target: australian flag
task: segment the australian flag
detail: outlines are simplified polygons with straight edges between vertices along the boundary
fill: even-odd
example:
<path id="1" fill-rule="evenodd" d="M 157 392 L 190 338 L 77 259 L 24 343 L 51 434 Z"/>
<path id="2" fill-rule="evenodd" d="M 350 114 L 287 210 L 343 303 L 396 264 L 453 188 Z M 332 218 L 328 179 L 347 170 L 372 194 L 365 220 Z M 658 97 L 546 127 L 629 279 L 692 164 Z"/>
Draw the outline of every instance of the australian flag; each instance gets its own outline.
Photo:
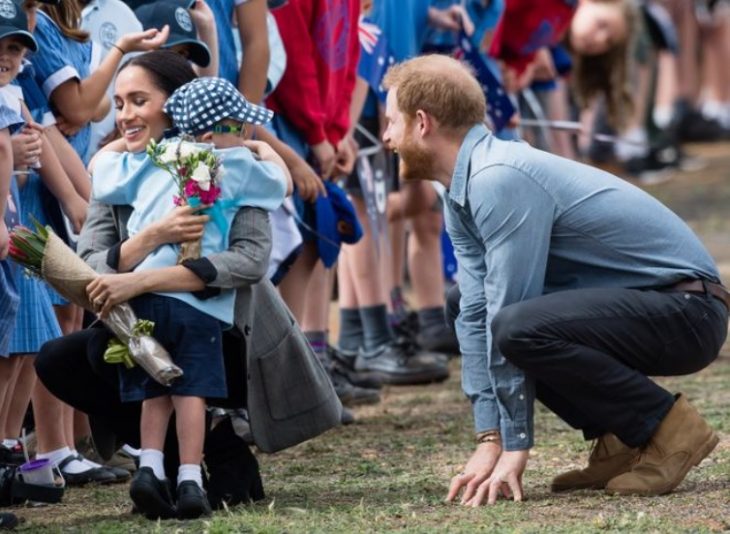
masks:
<path id="1" fill-rule="evenodd" d="M 487 114 L 492 124 L 494 131 L 498 132 L 503 129 L 515 112 L 515 108 L 503 86 L 478 48 L 474 45 L 466 34 L 462 31 L 459 37 L 459 45 L 455 56 L 471 65 L 478 81 L 482 87 L 487 101 Z"/>
<path id="2" fill-rule="evenodd" d="M 358 76 L 365 80 L 381 102 L 385 102 L 387 92 L 383 89 L 382 80 L 389 67 L 396 62 L 389 50 L 387 40 L 379 27 L 366 18 L 361 16 L 359 24 L 360 56 L 358 67 Z"/>

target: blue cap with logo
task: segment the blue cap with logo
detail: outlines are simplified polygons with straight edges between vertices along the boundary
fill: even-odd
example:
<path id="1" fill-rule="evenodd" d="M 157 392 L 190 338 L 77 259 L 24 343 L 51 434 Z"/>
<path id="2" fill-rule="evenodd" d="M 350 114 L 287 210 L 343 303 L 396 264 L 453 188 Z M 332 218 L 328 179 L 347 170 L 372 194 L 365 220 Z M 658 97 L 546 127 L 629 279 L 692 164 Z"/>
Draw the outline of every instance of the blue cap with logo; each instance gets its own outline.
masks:
<path id="1" fill-rule="evenodd" d="M 8 37 L 15 37 L 21 41 L 27 48 L 34 52 L 38 51 L 38 45 L 32 34 L 28 31 L 28 23 L 27 18 L 23 9 L 21 0 L 0 0 L 0 39 Z"/>
<path id="2" fill-rule="evenodd" d="M 170 34 L 162 48 L 170 48 L 180 45 L 186 45 L 189 52 L 189 60 L 202 67 L 207 67 L 212 59 L 208 46 L 197 38 L 197 30 L 188 10 L 193 6 L 195 0 L 163 0 L 142 5 L 135 10 L 135 14 L 145 30 L 153 28 L 161 29 L 168 24 L 170 28 Z"/>
<path id="3" fill-rule="evenodd" d="M 165 104 L 164 110 L 172 119 L 175 126 L 183 133 L 195 135 L 211 131 L 214 125 L 224 119 L 231 119 L 238 122 L 259 125 L 269 122 L 273 116 L 273 112 L 264 107 L 252 104 L 241 94 L 235 86 L 225 79 L 212 77 L 202 77 L 187 83 L 174 91 Z"/>

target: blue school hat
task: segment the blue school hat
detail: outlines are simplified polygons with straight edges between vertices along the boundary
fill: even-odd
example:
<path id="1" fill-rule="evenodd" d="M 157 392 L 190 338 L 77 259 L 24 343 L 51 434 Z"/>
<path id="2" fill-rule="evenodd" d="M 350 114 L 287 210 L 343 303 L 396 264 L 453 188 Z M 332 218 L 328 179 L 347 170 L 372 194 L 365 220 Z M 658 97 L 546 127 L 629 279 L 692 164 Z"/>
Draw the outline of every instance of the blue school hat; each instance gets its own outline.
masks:
<path id="1" fill-rule="evenodd" d="M 331 267 L 336 262 L 342 243 L 353 244 L 362 239 L 363 231 L 356 214 L 355 208 L 342 188 L 331 182 L 325 180 L 324 184 L 327 191 L 327 197 L 319 196 L 315 204 L 316 235 L 318 255 L 326 267 Z"/>
<path id="2" fill-rule="evenodd" d="M 264 107 L 252 104 L 240 93 L 236 87 L 227 80 L 221 78 L 203 77 L 187 83 L 174 91 L 165 104 L 164 111 L 172 119 L 175 126 L 184 134 L 197 135 L 211 130 L 215 124 L 226 118 L 245 123 L 257 125 L 265 124 L 271 120 L 274 113 Z"/>
<path id="3" fill-rule="evenodd" d="M 0 0 L 0 39 L 8 37 L 16 37 L 29 49 L 35 53 L 38 49 L 38 45 L 32 34 L 28 30 L 28 22 L 20 0 Z"/>
<path id="4" fill-rule="evenodd" d="M 210 64 L 211 58 L 210 51 L 206 44 L 198 39 L 196 28 L 188 11 L 193 5 L 195 0 L 161 0 L 139 6 L 134 13 L 145 30 L 153 28 L 160 29 L 166 25 L 170 26 L 170 34 L 162 48 L 167 49 L 179 45 L 186 45 L 189 51 L 190 61 L 202 67 L 206 67 Z"/>

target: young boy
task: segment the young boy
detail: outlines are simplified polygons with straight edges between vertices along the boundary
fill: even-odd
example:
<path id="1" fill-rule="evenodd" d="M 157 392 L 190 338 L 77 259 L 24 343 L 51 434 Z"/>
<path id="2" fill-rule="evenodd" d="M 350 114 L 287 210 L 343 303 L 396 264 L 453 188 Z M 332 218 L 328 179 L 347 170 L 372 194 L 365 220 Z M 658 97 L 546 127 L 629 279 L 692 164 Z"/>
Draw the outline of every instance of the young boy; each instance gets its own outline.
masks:
<path id="1" fill-rule="evenodd" d="M 162 452 L 170 416 L 175 410 L 180 451 L 177 498 L 177 517 L 190 518 L 210 514 L 210 507 L 203 491 L 200 467 L 203 446 L 206 397 L 223 397 L 227 395 L 221 343 L 221 329 L 233 324 L 234 291 L 228 290 L 207 298 L 189 293 L 143 294 L 130 302 L 139 318 L 155 321 L 154 335 L 171 353 L 176 364 L 183 369 L 184 375 L 168 389 L 158 384 L 137 367 L 121 371 L 121 396 L 124 401 L 142 400 L 140 469 L 130 488 L 130 495 L 140 511 L 149 517 L 164 516 L 148 481 L 153 474 L 159 481 L 165 478 Z M 243 138 L 247 125 L 268 123 L 272 115 L 268 110 L 248 103 L 230 82 L 217 78 L 199 78 L 176 90 L 165 105 L 165 110 L 181 133 L 192 136 L 199 142 L 212 143 L 224 169 L 219 185 L 222 190 L 220 199 L 227 207 L 221 209 L 228 227 L 239 209 L 245 206 L 273 210 L 279 206 L 290 187 L 288 173 L 282 160 L 266 144 L 247 141 L 245 149 Z M 173 196 L 177 194 L 177 186 L 166 172 L 156 168 L 145 155 L 105 153 L 96 160 L 94 173 L 108 180 L 94 180 L 94 196 L 107 204 L 129 204 L 135 208 L 127 227 L 131 236 L 174 209 Z M 202 241 L 202 256 L 220 252 L 228 247 L 228 233 L 212 222 L 206 225 Z M 176 265 L 177 247 L 165 244 L 136 266 L 135 271 Z M 122 176 L 112 184 L 110 176 Z"/>

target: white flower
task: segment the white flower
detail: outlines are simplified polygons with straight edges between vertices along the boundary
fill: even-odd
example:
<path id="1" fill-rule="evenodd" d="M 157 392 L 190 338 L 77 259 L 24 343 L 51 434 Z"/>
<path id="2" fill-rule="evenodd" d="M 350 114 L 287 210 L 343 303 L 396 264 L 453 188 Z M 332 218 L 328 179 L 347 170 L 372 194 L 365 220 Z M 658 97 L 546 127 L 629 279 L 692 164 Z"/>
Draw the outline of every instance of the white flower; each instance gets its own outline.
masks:
<path id="1" fill-rule="evenodd" d="M 210 171 L 208 167 L 203 163 L 199 162 L 192 174 L 191 178 L 197 182 L 201 190 L 206 191 L 210 190 L 211 178 Z"/>
<path id="2" fill-rule="evenodd" d="M 180 144 L 179 153 L 181 159 L 185 159 L 194 154 L 196 154 L 202 151 L 199 147 L 192 143 L 182 141 Z"/>
<path id="3" fill-rule="evenodd" d="M 175 162 L 177 159 L 177 144 L 170 143 L 165 146 L 164 150 L 159 159 L 162 163 L 167 164 Z"/>

